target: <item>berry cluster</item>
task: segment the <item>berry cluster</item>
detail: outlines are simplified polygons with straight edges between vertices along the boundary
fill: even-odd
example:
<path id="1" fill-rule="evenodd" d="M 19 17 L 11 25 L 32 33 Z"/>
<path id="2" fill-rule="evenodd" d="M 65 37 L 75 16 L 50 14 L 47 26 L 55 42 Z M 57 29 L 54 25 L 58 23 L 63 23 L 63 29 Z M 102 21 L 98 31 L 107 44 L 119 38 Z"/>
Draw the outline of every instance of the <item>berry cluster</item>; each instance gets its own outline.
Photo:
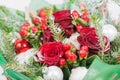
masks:
<path id="1" fill-rule="evenodd" d="M 73 24 L 76 26 L 76 30 L 80 33 L 80 30 L 84 27 L 88 27 L 90 22 L 89 12 L 88 11 L 84 3 L 81 3 L 79 6 L 81 13 L 80 11 L 80 15 L 79 12 L 77 10 L 73 10 L 72 13 L 72 17 L 74 22 L 75 20 L 76 24 Z"/>

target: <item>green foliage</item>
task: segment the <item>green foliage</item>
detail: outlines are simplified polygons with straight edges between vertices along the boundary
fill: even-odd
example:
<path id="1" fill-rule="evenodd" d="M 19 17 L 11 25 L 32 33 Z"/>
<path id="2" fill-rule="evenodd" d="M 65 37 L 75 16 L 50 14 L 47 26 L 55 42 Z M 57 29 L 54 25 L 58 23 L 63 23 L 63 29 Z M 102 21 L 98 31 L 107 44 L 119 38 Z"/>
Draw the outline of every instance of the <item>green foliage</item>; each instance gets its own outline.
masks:
<path id="1" fill-rule="evenodd" d="M 15 55 L 14 52 L 14 48 L 13 44 L 10 43 L 12 42 L 8 40 L 10 39 L 8 39 L 5 31 L 1 30 L 0 31 L 1 34 L 0 35 L 1 39 L 0 37 L 0 43 L 1 47 L 0 45 L 0 50 L 2 53 L 4 57 L 7 61 L 8 62 L 12 62 L 13 59 Z"/>
<path id="2" fill-rule="evenodd" d="M 25 17 L 23 12 L 17 10 L 11 9 L 1 6 L 0 7 L 0 29 L 1 29 L 8 33 L 12 31 L 18 31 L 20 27 L 20 26 L 25 20 L 25 18 L 23 17 Z"/>

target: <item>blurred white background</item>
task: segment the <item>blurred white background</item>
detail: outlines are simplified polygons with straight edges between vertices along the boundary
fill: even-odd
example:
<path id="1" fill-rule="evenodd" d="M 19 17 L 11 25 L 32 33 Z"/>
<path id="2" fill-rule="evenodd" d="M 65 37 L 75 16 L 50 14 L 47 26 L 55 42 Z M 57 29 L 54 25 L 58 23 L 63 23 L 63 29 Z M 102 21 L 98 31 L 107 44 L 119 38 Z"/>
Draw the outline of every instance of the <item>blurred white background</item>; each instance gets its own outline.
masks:
<path id="1" fill-rule="evenodd" d="M 28 7 L 30 3 L 31 0 L 0 0 L 0 5 L 1 5 L 11 8 L 17 9 L 23 11 L 25 11 L 25 7 Z M 44 0 L 50 3 L 51 4 L 60 4 L 64 2 L 64 0 Z M 41 1 L 43 0 L 39 0 Z"/>
<path id="2" fill-rule="evenodd" d="M 7 7 L 17 9 L 23 11 L 25 10 L 25 6 L 26 8 L 29 4 L 31 0 L 0 0 L 0 5 L 3 5 Z"/>

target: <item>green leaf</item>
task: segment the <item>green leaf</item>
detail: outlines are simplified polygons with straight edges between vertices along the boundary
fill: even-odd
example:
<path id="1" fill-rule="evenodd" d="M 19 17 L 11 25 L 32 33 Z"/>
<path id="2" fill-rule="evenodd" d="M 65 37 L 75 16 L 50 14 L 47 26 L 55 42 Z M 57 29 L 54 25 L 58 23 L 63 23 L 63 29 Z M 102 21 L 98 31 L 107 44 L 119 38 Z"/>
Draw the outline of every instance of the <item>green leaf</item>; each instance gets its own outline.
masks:
<path id="1" fill-rule="evenodd" d="M 64 76 L 64 80 L 67 80 L 68 79 L 70 75 L 70 71 L 68 67 L 63 67 L 62 69 Z"/>
<path id="2" fill-rule="evenodd" d="M 86 60 L 86 65 L 89 66 L 90 66 L 92 62 L 93 62 L 95 58 L 100 58 L 96 55 L 94 55 L 90 57 Z"/>
<path id="3" fill-rule="evenodd" d="M 86 66 L 86 60 L 84 60 L 81 62 L 81 66 Z"/>
<path id="4" fill-rule="evenodd" d="M 8 33 L 12 31 L 18 31 L 20 27 L 21 24 L 25 21 L 24 14 L 23 12 L 16 10 L 1 6 L 0 7 L 0 29 L 1 29 L 7 32 Z"/>

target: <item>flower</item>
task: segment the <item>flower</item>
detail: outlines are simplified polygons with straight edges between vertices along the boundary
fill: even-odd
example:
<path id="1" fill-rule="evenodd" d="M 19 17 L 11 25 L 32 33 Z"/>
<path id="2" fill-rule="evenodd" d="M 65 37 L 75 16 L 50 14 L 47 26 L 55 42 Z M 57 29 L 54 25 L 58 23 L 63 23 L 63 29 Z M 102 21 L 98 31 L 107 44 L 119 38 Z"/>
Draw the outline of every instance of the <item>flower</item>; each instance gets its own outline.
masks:
<path id="1" fill-rule="evenodd" d="M 64 51 L 63 44 L 60 42 L 48 42 L 44 44 L 39 48 L 39 49 L 36 55 L 37 61 L 44 63 L 46 63 L 48 65 L 57 65 L 64 53 Z"/>
<path id="2" fill-rule="evenodd" d="M 72 19 L 70 10 L 63 10 L 55 12 L 54 11 L 54 15 L 53 13 L 55 20 L 55 22 L 60 24 L 61 30 L 62 28 L 65 32 L 67 36 L 71 36 L 72 33 L 74 33 L 74 27 L 72 23 Z M 64 15 L 63 16 L 63 14 L 64 14 Z"/>
<path id="3" fill-rule="evenodd" d="M 87 28 L 83 28 L 81 30 L 80 36 L 78 36 L 77 40 L 78 40 L 78 41 L 81 45 L 88 46 L 89 49 L 90 49 L 90 52 L 97 53 L 102 50 L 101 46 L 100 45 L 99 39 L 97 34 L 95 28 L 89 28 L 88 26 Z M 104 40 L 105 47 L 104 47 L 105 48 L 104 51 L 105 53 L 109 52 L 109 49 L 110 49 L 110 41 L 107 38 L 103 39 Z M 107 47 L 107 48 L 106 47 Z M 108 49 L 109 48 L 109 49 Z M 106 49 L 107 49 L 107 50 Z"/>
<path id="4" fill-rule="evenodd" d="M 52 33 L 50 32 L 50 28 L 48 28 L 44 30 L 43 35 L 43 43 L 49 42 L 53 42 L 54 40 Z"/>

